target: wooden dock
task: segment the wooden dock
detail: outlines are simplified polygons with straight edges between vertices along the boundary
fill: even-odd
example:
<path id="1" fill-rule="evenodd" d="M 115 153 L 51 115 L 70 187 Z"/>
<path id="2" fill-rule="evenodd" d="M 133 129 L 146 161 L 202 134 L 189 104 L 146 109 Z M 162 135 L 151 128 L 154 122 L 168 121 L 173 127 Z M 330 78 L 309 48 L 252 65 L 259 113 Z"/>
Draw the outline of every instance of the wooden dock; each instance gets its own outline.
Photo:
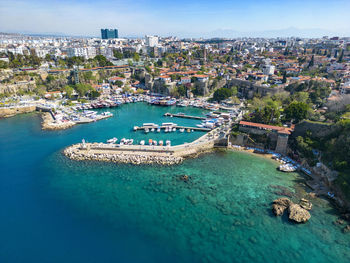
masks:
<path id="1" fill-rule="evenodd" d="M 185 118 L 190 119 L 203 120 L 207 119 L 204 117 L 194 116 L 177 113 L 175 114 L 169 113 L 165 113 L 164 116 L 171 117 Z"/>
<path id="2" fill-rule="evenodd" d="M 203 131 L 208 132 L 212 130 L 213 129 L 201 127 L 195 127 L 179 126 L 175 125 L 177 126 L 153 126 L 155 127 L 149 126 L 134 126 L 134 131 L 141 130 L 147 130 L 145 129 L 152 130 L 150 129 L 154 128 L 156 132 L 157 128 L 164 129 L 171 127 L 172 129 L 175 128 L 178 130 L 181 129 L 185 129 L 186 132 L 189 128 L 189 130 L 198 131 Z"/>

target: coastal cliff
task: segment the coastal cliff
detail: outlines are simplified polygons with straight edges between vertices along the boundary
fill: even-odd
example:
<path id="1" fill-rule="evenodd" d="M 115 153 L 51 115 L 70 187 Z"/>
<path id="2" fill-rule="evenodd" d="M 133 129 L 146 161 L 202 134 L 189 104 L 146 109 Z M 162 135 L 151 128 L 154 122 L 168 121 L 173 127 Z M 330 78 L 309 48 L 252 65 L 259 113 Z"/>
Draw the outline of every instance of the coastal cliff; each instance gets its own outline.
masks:
<path id="1" fill-rule="evenodd" d="M 0 118 L 5 118 L 14 116 L 18 114 L 24 113 L 28 113 L 32 112 L 36 110 L 36 106 L 25 106 L 21 107 L 12 107 L 0 108 Z"/>

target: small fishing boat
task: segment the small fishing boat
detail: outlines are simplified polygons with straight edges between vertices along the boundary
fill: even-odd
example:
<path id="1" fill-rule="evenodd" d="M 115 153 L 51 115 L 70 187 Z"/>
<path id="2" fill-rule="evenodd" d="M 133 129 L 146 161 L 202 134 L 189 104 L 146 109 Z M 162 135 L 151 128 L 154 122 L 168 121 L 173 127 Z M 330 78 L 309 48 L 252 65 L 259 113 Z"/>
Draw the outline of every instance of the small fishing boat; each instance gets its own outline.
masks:
<path id="1" fill-rule="evenodd" d="M 160 140 L 159 143 L 160 146 L 163 146 L 163 140 Z"/>
<path id="2" fill-rule="evenodd" d="M 145 141 L 143 140 L 141 140 L 140 143 L 140 145 L 145 145 Z"/>
<path id="3" fill-rule="evenodd" d="M 182 133 L 185 131 L 184 127 L 183 129 L 182 127 L 179 131 Z"/>
<path id="4" fill-rule="evenodd" d="M 297 169 L 297 167 L 292 165 L 293 164 L 282 164 L 284 165 L 280 165 L 278 168 L 278 170 L 285 172 L 295 172 Z"/>
<path id="5" fill-rule="evenodd" d="M 116 143 L 118 139 L 115 137 L 114 138 L 107 140 L 107 143 L 111 144 Z"/>
<path id="6" fill-rule="evenodd" d="M 158 133 L 162 130 L 158 127 L 157 130 Z"/>
<path id="7" fill-rule="evenodd" d="M 171 146 L 171 141 L 170 140 L 166 140 L 166 146 Z"/>

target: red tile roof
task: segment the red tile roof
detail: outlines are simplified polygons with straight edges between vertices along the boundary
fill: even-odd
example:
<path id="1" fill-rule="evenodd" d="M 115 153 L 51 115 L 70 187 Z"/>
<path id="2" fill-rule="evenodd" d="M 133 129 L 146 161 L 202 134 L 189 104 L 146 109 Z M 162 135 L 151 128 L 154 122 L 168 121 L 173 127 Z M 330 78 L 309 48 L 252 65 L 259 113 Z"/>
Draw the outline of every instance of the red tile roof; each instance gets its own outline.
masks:
<path id="1" fill-rule="evenodd" d="M 289 135 L 295 129 L 293 129 L 294 127 L 289 128 L 285 127 L 275 126 L 263 124 L 250 122 L 242 121 L 238 124 L 243 125 L 258 128 L 264 129 L 277 131 L 278 133 L 287 134 Z"/>

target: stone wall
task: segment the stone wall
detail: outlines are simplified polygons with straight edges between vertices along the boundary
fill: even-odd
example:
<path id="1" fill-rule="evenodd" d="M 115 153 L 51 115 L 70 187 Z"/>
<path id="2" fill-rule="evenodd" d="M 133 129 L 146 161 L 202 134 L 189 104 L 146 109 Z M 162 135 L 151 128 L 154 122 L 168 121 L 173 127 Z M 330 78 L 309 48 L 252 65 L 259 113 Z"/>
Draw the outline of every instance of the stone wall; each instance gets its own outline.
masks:
<path id="1" fill-rule="evenodd" d="M 154 93 L 160 94 L 164 95 L 169 96 L 174 88 L 175 88 L 176 84 L 176 82 L 166 83 L 160 80 L 155 80 L 153 84 L 153 86 L 151 90 Z"/>
<path id="2" fill-rule="evenodd" d="M 238 88 L 238 94 L 242 97 L 250 99 L 253 98 L 254 94 L 257 93 L 262 96 L 264 96 L 268 94 L 272 95 L 283 91 L 284 89 L 283 88 L 273 87 L 266 87 L 255 83 L 250 81 L 233 78 L 228 83 L 228 87 L 237 86 Z"/>
<path id="3" fill-rule="evenodd" d="M 328 135 L 336 131 L 337 128 L 333 125 L 320 123 L 308 121 L 303 121 L 295 126 L 295 129 L 291 137 L 304 136 L 309 130 L 312 134 L 312 136 L 319 137 L 323 137 Z"/>

